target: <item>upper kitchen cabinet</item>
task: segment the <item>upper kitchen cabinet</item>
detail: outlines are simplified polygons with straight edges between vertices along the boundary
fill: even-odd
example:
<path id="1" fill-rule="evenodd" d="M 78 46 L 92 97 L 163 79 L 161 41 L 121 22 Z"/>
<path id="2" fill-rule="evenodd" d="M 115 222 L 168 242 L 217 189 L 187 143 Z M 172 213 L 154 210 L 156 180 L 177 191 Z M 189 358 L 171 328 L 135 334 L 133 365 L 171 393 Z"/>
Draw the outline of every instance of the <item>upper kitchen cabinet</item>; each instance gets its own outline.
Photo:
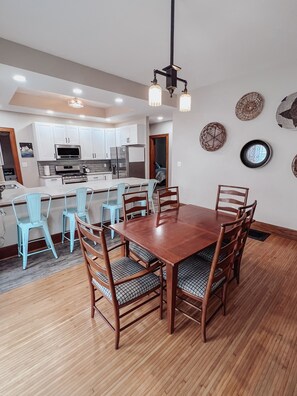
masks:
<path id="1" fill-rule="evenodd" d="M 98 128 L 79 127 L 80 140 L 81 150 L 81 159 L 85 160 L 96 159 L 106 159 L 105 146 L 105 134 L 104 129 Z"/>
<path id="2" fill-rule="evenodd" d="M 113 147 L 117 146 L 116 141 L 116 131 L 114 128 L 104 129 L 105 139 L 105 157 L 106 159 L 110 159 L 110 148 Z"/>
<path id="3" fill-rule="evenodd" d="M 60 144 L 79 145 L 80 143 L 79 133 L 79 129 L 77 126 L 59 125 L 54 124 L 53 127 L 55 144 Z"/>
<path id="4" fill-rule="evenodd" d="M 55 160 L 54 137 L 54 133 L 53 124 L 39 123 L 33 123 L 33 131 L 34 147 L 36 159 L 40 161 L 51 160 Z"/>
<path id="5" fill-rule="evenodd" d="M 145 145 L 145 125 L 138 124 L 134 124 L 132 125 L 123 126 L 118 128 L 117 128 L 116 132 L 117 142 L 117 146 L 126 145 L 133 145 L 138 144 Z"/>

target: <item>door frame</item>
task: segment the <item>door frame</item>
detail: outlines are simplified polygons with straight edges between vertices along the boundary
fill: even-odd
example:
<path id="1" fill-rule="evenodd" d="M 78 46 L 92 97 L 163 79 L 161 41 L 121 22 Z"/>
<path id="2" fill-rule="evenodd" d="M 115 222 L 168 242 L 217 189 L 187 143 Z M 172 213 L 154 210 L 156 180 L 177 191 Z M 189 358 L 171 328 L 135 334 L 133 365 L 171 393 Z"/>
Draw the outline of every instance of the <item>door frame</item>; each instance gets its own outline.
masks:
<path id="1" fill-rule="evenodd" d="M 8 128 L 0 127 L 0 132 L 4 132 L 9 133 L 10 144 L 13 158 L 15 170 L 17 181 L 21 184 L 23 184 L 23 180 L 21 170 L 16 141 L 14 128 Z"/>
<path id="2" fill-rule="evenodd" d="M 149 153 L 150 153 L 149 157 L 149 161 L 150 167 L 149 165 L 150 173 L 150 179 L 155 178 L 155 164 L 154 166 L 155 158 L 155 140 L 158 138 L 166 138 L 166 187 L 168 187 L 168 179 L 169 171 L 168 173 L 169 161 L 169 134 L 159 134 L 157 135 L 150 135 L 149 138 Z"/>

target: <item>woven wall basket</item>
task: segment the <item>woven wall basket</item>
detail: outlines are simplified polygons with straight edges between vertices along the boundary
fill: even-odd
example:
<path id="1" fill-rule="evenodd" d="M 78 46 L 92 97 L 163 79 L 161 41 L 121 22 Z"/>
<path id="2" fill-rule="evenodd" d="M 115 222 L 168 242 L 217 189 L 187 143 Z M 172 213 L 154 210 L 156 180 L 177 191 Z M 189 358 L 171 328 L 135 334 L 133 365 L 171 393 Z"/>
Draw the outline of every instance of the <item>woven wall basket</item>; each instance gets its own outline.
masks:
<path id="1" fill-rule="evenodd" d="M 203 129 L 200 134 L 200 143 L 203 149 L 207 151 L 215 151 L 221 148 L 224 144 L 227 136 L 226 131 L 223 125 L 219 123 L 215 122 L 206 125 Z"/>
<path id="2" fill-rule="evenodd" d="M 240 119 L 240 120 L 245 121 L 251 120 L 257 117 L 261 112 L 263 108 L 264 102 L 264 98 L 259 93 L 255 92 L 251 92 L 241 97 L 241 99 L 237 102 L 235 110 L 236 117 Z"/>
<path id="3" fill-rule="evenodd" d="M 276 119 L 279 126 L 283 128 L 290 129 L 297 129 L 297 93 L 293 93 L 284 98 L 278 107 L 276 114 Z"/>
<path id="4" fill-rule="evenodd" d="M 296 155 L 293 160 L 292 163 L 292 171 L 295 177 L 297 177 L 297 155 Z"/>

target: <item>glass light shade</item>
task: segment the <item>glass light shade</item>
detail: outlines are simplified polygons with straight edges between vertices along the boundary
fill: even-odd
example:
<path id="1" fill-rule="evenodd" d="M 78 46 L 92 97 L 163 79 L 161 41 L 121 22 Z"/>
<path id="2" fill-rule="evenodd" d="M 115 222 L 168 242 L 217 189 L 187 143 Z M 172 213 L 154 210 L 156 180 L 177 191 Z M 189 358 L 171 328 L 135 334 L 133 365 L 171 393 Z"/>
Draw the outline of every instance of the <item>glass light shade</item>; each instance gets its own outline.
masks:
<path id="1" fill-rule="evenodd" d="M 182 112 L 187 112 L 191 111 L 191 95 L 186 92 L 185 94 L 185 92 L 180 95 L 179 104 L 179 110 Z"/>
<path id="2" fill-rule="evenodd" d="M 149 91 L 149 105 L 152 106 L 161 106 L 162 102 L 162 90 L 160 86 L 160 85 L 154 83 L 150 86 Z"/>

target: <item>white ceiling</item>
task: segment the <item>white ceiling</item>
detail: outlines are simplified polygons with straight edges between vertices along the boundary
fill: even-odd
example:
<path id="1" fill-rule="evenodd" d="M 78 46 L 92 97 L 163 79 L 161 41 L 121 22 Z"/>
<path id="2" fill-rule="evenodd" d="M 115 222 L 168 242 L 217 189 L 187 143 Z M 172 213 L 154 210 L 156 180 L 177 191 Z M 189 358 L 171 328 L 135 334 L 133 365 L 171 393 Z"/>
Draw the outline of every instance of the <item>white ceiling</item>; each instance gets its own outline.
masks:
<path id="1" fill-rule="evenodd" d="M 169 64 L 170 0 L 83 0 L 41 0 L 0 0 L 0 36 L 6 39 L 85 65 L 147 85 L 151 82 L 153 68 L 163 68 Z M 207 0 L 176 0 L 175 33 L 175 63 L 183 68 L 178 77 L 187 79 L 189 90 L 238 76 L 297 61 L 296 41 L 297 33 L 296 17 L 297 13 L 297 0 Z M 99 98 L 102 102 L 108 103 L 106 99 Z M 66 94 L 63 87 L 61 94 Z M 164 86 L 164 80 L 159 82 Z"/>

